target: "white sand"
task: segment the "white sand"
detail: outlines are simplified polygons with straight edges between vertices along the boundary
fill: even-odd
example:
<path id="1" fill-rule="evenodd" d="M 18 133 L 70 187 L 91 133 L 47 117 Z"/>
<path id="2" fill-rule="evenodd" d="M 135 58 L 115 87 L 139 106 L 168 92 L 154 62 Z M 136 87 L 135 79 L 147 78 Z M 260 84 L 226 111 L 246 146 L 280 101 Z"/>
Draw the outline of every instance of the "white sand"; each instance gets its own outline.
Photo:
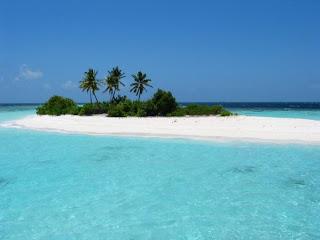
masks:
<path id="1" fill-rule="evenodd" d="M 73 133 L 111 135 L 142 136 L 169 137 L 214 140 L 223 139 L 265 141 L 278 142 L 309 143 L 320 144 L 320 121 L 300 119 L 278 118 L 242 116 L 222 117 L 157 117 L 137 118 L 133 117 L 123 118 L 109 118 L 101 115 L 97 116 L 60 116 L 56 117 L 50 116 L 39 116 L 33 115 L 25 118 L 5 123 L 1 126 L 24 128 L 39 130 Z"/>

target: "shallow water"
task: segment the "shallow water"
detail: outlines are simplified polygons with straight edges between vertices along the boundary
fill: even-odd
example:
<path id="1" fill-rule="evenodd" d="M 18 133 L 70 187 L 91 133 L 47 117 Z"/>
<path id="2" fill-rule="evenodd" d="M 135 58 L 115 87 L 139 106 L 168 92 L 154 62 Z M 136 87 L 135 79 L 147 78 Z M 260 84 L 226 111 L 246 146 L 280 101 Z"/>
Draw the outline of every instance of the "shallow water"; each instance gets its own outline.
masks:
<path id="1" fill-rule="evenodd" d="M 298 118 L 303 119 L 320 120 L 320 109 L 290 109 L 282 108 L 278 109 L 262 108 L 230 108 L 230 111 L 237 113 L 240 115 L 253 116 L 269 117 L 286 118 Z"/>
<path id="2" fill-rule="evenodd" d="M 1 105 L 0 103 L 0 122 L 8 121 L 16 119 L 22 118 L 28 115 L 35 114 L 37 105 Z"/>
<path id="3" fill-rule="evenodd" d="M 105 239 L 265 239 L 320 239 L 320 150 L 319 146 L 262 144 L 239 142 L 212 143 L 186 140 L 108 137 L 59 134 L 0 128 L 0 240 L 35 239 L 58 240 Z M 31 109 L 22 111 L 13 111 L 9 117 L 21 117 Z"/>

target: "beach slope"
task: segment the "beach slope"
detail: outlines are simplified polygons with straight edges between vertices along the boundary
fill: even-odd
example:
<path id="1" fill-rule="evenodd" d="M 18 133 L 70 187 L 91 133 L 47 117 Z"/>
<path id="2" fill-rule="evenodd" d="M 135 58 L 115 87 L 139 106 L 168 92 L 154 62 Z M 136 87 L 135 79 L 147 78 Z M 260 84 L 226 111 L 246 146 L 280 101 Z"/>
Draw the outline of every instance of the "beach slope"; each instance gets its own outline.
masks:
<path id="1" fill-rule="evenodd" d="M 68 115 L 60 116 L 41 116 L 34 115 L 2 124 L 2 126 L 9 127 L 24 128 L 38 130 L 49 131 L 84 134 L 107 135 L 142 136 L 185 138 L 212 140 L 223 140 L 227 139 L 236 140 L 244 140 L 265 141 L 278 142 L 309 143 L 320 144 L 320 121 L 301 119 L 278 118 L 243 116 L 221 117 L 212 116 L 206 117 L 152 117 L 138 118 L 134 117 L 120 118 L 110 118 L 101 115 L 95 116 L 72 116 Z"/>

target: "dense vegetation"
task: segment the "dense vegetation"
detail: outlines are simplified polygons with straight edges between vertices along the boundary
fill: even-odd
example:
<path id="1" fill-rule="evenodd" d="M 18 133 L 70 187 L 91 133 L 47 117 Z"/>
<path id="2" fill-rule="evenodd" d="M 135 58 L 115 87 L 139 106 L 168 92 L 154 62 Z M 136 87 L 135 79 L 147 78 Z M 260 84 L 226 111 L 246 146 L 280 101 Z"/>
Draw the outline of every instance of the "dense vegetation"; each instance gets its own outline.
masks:
<path id="1" fill-rule="evenodd" d="M 61 114 L 83 115 L 106 114 L 110 117 L 118 117 L 135 116 L 139 117 L 152 116 L 184 116 L 188 115 L 192 116 L 211 115 L 229 116 L 233 114 L 225 109 L 221 106 L 193 105 L 183 106 L 179 106 L 171 92 L 158 89 L 151 99 L 144 101 L 140 101 L 140 96 L 145 92 L 147 87 L 153 87 L 150 85 L 151 79 L 148 79 L 146 74 L 139 71 L 138 73 L 132 75 L 133 80 L 130 91 L 135 93 L 139 100 L 130 100 L 125 96 L 115 95 L 120 92 L 120 87 L 125 85 L 122 81 L 125 75 L 120 68 L 116 67 L 109 71 L 104 80 L 100 80 L 96 79 L 97 71 L 90 69 L 85 73 L 82 81 L 80 81 L 80 88 L 89 94 L 90 98 L 90 102 L 79 107 L 73 100 L 59 96 L 53 96 L 44 104 L 37 108 L 37 114 L 42 115 L 63 115 Z M 100 89 L 101 85 L 105 85 L 105 92 L 109 93 L 111 99 L 107 102 L 99 102 L 95 92 Z M 94 97 L 95 103 L 92 102 L 92 96 Z"/>
<path id="2" fill-rule="evenodd" d="M 154 95 L 152 99 L 145 101 L 134 101 L 124 98 L 123 98 L 116 102 L 90 103 L 78 106 L 70 99 L 57 96 L 50 98 L 48 102 L 41 106 L 37 110 L 37 114 L 42 115 L 60 115 L 64 114 L 81 115 L 108 114 L 109 117 L 118 117 L 135 116 L 139 117 L 150 116 L 182 116 L 191 115 L 189 116 L 214 115 L 229 116 L 233 114 L 220 106 L 194 105 L 182 106 L 178 106 L 177 102 L 170 92 L 167 92 L 159 89 Z"/>
<path id="3" fill-rule="evenodd" d="M 180 107 L 175 111 L 169 114 L 169 116 L 206 116 L 213 115 L 228 116 L 233 115 L 232 113 L 221 106 L 219 105 L 207 106 L 209 105 L 199 105 L 193 104 L 185 107 Z"/>
<path id="4" fill-rule="evenodd" d="M 77 105 L 72 99 L 66 98 L 59 96 L 53 96 L 43 105 L 41 107 L 37 108 L 37 114 L 42 115 L 46 114 L 47 115 L 54 115 L 73 114 L 77 114 L 78 112 L 78 107 Z"/>

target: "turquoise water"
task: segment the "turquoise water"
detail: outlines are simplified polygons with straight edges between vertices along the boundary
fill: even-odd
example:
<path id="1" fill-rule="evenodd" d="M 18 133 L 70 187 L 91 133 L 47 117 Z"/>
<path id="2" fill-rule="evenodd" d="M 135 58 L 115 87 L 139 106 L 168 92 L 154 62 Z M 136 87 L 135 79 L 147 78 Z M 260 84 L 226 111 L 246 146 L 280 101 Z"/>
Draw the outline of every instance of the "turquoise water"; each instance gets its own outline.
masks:
<path id="1" fill-rule="evenodd" d="M 37 105 L 15 105 L 1 106 L 0 104 L 0 123 L 6 121 L 22 118 L 26 116 L 31 114 L 35 114 L 35 107 L 36 109 Z"/>
<path id="2" fill-rule="evenodd" d="M 320 120 L 320 109 L 285 109 L 259 108 L 230 108 L 231 111 L 234 112 L 238 113 L 240 115 L 253 116 L 270 117 L 291 118 L 311 119 L 312 120 Z"/>
<path id="3" fill-rule="evenodd" d="M 136 239 L 268 239 L 320 239 L 320 150 L 319 146 L 260 144 L 237 142 L 213 143 L 192 141 L 74 135 L 48 133 L 25 130 L 0 128 L 0 240 L 35 239 L 57 240 Z M 1 111 L 0 117 L 3 121 L 7 114 L 10 119 L 29 114 L 32 108 L 7 112 Z"/>

